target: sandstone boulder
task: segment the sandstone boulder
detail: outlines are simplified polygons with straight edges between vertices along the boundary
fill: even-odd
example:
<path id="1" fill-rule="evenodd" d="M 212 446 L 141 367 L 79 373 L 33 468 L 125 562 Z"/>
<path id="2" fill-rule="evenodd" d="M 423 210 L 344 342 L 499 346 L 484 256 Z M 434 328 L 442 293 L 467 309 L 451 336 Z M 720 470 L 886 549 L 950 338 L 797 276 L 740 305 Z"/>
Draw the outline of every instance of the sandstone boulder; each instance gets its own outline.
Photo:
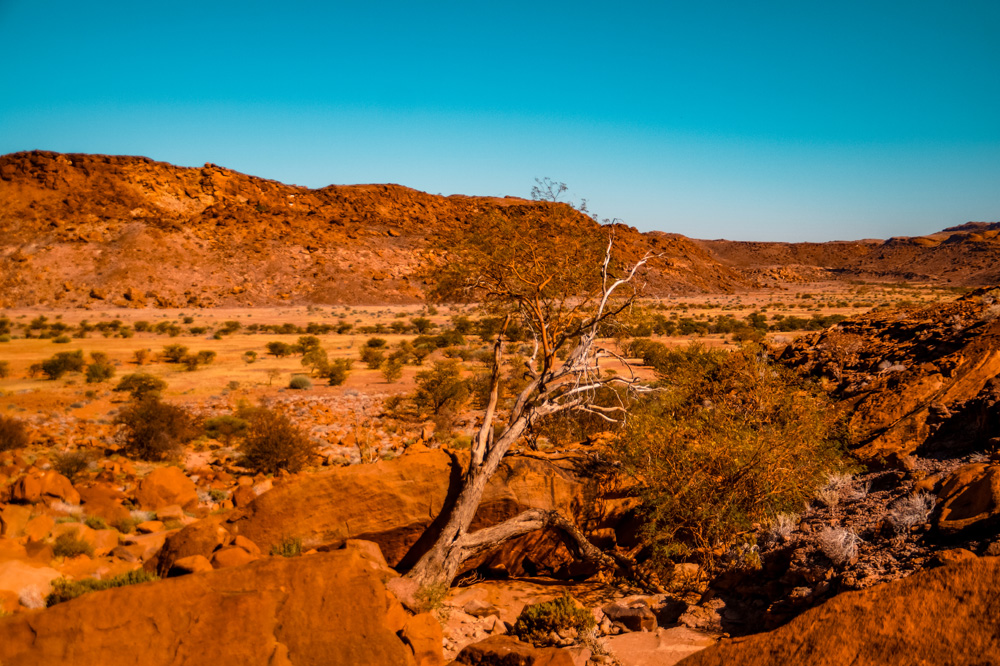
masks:
<path id="1" fill-rule="evenodd" d="M 385 665 L 414 666 L 413 653 L 389 625 L 387 593 L 378 578 L 361 565 L 360 556 L 349 550 L 291 558 L 270 558 L 249 565 L 88 594 L 37 613 L 19 615 L 0 622 L 0 661 L 6 666 L 46 664 L 72 664 L 76 666 L 166 666 L 171 664 L 265 666 Z"/>
<path id="2" fill-rule="evenodd" d="M 143 509 L 156 510 L 173 505 L 178 505 L 185 509 L 193 509 L 199 504 L 195 483 L 178 468 L 169 466 L 156 469 L 140 481 L 136 494 L 136 499 Z"/>
<path id="3" fill-rule="evenodd" d="M 1000 520 L 1000 465 L 977 464 L 964 465 L 943 480 L 939 492 L 938 513 L 935 524 L 944 534 L 954 534 L 970 528 L 995 527 Z"/>
<path id="4" fill-rule="evenodd" d="M 807 666 L 851 664 L 855 666 L 887 666 L 921 664 L 983 664 L 1000 663 L 1000 635 L 996 630 L 996 619 L 1000 613 L 1000 558 L 981 558 L 976 560 L 921 572 L 907 578 L 856 592 L 843 593 L 793 619 L 790 623 L 771 632 L 729 640 L 694 655 L 683 661 L 684 666 L 792 664 Z"/>
<path id="5" fill-rule="evenodd" d="M 492 666 L 509 664 L 519 666 L 575 666 L 573 657 L 568 651 L 557 648 L 537 648 L 529 643 L 523 642 L 511 636 L 492 636 L 484 640 L 466 647 L 457 656 L 454 663 L 469 666 Z"/>

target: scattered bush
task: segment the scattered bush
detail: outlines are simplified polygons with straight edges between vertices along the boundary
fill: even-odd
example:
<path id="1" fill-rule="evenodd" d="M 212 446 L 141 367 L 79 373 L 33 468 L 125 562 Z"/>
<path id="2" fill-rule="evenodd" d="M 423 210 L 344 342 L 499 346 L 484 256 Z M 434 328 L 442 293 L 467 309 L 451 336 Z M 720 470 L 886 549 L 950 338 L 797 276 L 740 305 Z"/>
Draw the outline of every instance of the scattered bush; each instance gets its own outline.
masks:
<path id="1" fill-rule="evenodd" d="M 67 557 L 72 558 L 81 555 L 93 556 L 93 547 L 87 542 L 77 536 L 75 532 L 68 532 L 59 536 L 55 541 L 53 547 L 53 555 L 56 557 Z"/>
<path id="2" fill-rule="evenodd" d="M 153 375 L 145 373 L 134 373 L 123 376 L 117 385 L 113 390 L 117 392 L 128 392 L 133 399 L 141 399 L 149 395 L 158 394 L 167 387 L 167 383 L 163 380 Z"/>
<path id="3" fill-rule="evenodd" d="M 368 368 L 374 370 L 379 368 L 385 360 L 385 353 L 379 349 L 367 346 L 365 346 L 360 351 L 360 360 L 365 363 Z"/>
<path id="4" fill-rule="evenodd" d="M 392 383 L 398 381 L 402 376 L 403 362 L 397 358 L 391 358 L 381 367 L 382 374 L 387 383 Z"/>
<path id="5" fill-rule="evenodd" d="M 297 374 L 298 375 L 293 375 L 289 383 L 289 388 L 299 390 L 303 390 L 312 388 L 312 382 L 309 376 Z"/>
<path id="6" fill-rule="evenodd" d="M 250 364 L 255 363 L 258 357 L 258 352 L 251 350 L 249 350 L 243 353 L 242 358 L 245 363 Z"/>
<path id="7" fill-rule="evenodd" d="M 414 401 L 419 411 L 423 413 L 438 414 L 444 411 L 457 411 L 469 396 L 469 388 L 467 383 L 461 379 L 461 366 L 457 361 L 450 360 L 435 362 L 430 370 L 420 372 L 416 376 L 417 389 L 414 396 Z"/>
<path id="8" fill-rule="evenodd" d="M 278 341 L 266 343 L 266 348 L 269 354 L 271 354 L 277 358 L 287 356 L 292 353 L 292 346 L 286 343 Z"/>
<path id="9" fill-rule="evenodd" d="M 53 338 L 52 342 L 56 344 L 67 344 L 71 342 L 71 338 L 66 335 L 60 335 L 54 338 Z"/>
<path id="10" fill-rule="evenodd" d="M 304 466 L 315 450 L 315 445 L 306 433 L 295 425 L 286 414 L 266 407 L 259 407 L 241 411 L 238 415 L 249 422 L 240 451 L 244 454 L 240 464 L 257 472 L 274 474 L 282 470 L 297 472 Z"/>
<path id="11" fill-rule="evenodd" d="M 163 347 L 161 354 L 163 360 L 168 363 L 180 363 L 188 353 L 188 347 L 178 344 L 171 344 Z"/>
<path id="12" fill-rule="evenodd" d="M 861 540 L 854 532 L 846 528 L 832 527 L 827 527 L 817 533 L 816 544 L 823 553 L 833 563 L 838 566 L 846 564 L 857 556 L 858 546 Z"/>
<path id="13" fill-rule="evenodd" d="M 248 423 L 246 420 L 230 414 L 226 414 L 211 418 L 205 421 L 205 431 L 207 435 L 224 443 L 227 447 L 232 445 L 232 439 L 242 436 L 246 431 L 248 427 Z"/>
<path id="14" fill-rule="evenodd" d="M 148 360 L 151 350 L 149 349 L 139 349 L 134 351 L 133 356 L 134 361 L 137 365 L 142 366 Z"/>
<path id="15" fill-rule="evenodd" d="M 8 361 L 0 361 L 0 379 L 6 378 L 10 376 L 10 369 Z"/>
<path id="16" fill-rule="evenodd" d="M 340 358 L 334 360 L 323 369 L 321 375 L 326 378 L 331 386 L 338 386 L 343 384 L 346 380 L 353 366 L 353 359 Z"/>
<path id="17" fill-rule="evenodd" d="M 418 613 L 423 613 L 432 612 L 440 609 L 449 590 L 449 585 L 445 583 L 426 585 L 422 587 L 414 594 L 415 610 Z"/>
<path id="18" fill-rule="evenodd" d="M 385 339 L 377 337 L 372 337 L 366 341 L 365 346 L 366 348 L 377 349 L 386 348 L 387 342 Z"/>
<path id="19" fill-rule="evenodd" d="M 270 555 L 275 556 L 279 556 L 288 558 L 300 556 L 303 551 L 301 539 L 296 537 L 285 537 L 281 542 L 272 546 L 270 551 Z"/>
<path id="20" fill-rule="evenodd" d="M 59 352 L 52 357 L 42 362 L 40 366 L 41 371 L 45 376 L 51 380 L 55 380 L 60 378 L 68 372 L 78 372 L 83 370 L 85 365 L 85 360 L 82 350 L 77 350 L 73 352 Z"/>
<path id="21" fill-rule="evenodd" d="M 102 580 L 92 578 L 75 581 L 64 579 L 58 579 L 53 582 L 53 591 L 45 598 L 46 606 L 50 607 L 62 602 L 68 601 L 84 594 L 95 591 L 99 591 L 141 583 L 159 580 L 158 576 L 143 569 L 136 569 L 123 574 Z"/>
<path id="22" fill-rule="evenodd" d="M 25 425 L 21 420 L 6 416 L 0 415 L 0 452 L 27 447 L 30 441 L 27 433 L 27 429 Z"/>
<path id="23" fill-rule="evenodd" d="M 123 450 L 127 455 L 145 460 L 157 461 L 166 459 L 178 449 L 182 443 L 194 438 L 199 433 L 194 419 L 187 410 L 179 406 L 164 402 L 155 394 L 147 394 L 144 398 L 133 401 L 120 411 L 114 422 L 122 427 L 121 435 Z"/>
<path id="24" fill-rule="evenodd" d="M 115 373 L 115 368 L 110 362 L 106 354 L 99 352 L 91 352 L 92 363 L 86 365 L 86 383 L 100 383 L 111 379 Z"/>
<path id="25" fill-rule="evenodd" d="M 91 516 L 86 518 L 84 524 L 88 527 L 95 530 L 100 530 L 107 529 L 107 525 L 103 518 L 96 516 Z"/>
<path id="26" fill-rule="evenodd" d="M 596 624 L 592 613 L 575 602 L 571 596 L 565 595 L 547 602 L 529 605 L 524 608 L 511 630 L 512 634 L 525 641 L 537 644 L 545 644 L 551 632 L 562 633 L 572 631 L 581 634 L 591 629 Z"/>

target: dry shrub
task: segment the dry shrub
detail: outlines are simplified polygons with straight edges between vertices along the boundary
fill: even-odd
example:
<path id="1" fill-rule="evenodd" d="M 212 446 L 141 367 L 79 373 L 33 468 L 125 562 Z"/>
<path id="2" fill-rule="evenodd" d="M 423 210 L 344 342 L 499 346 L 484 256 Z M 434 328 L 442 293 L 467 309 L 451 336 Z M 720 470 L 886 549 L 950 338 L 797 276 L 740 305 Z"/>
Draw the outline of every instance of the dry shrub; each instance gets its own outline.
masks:
<path id="1" fill-rule="evenodd" d="M 659 389 L 633 409 L 626 427 L 610 448 L 641 499 L 646 522 L 642 535 L 656 564 L 668 564 L 673 557 L 687 557 L 697 550 L 706 564 L 713 564 L 712 553 L 776 514 L 796 510 L 815 493 L 829 475 L 846 467 L 841 431 L 823 392 L 792 371 L 769 362 L 760 348 L 752 345 L 732 353 L 693 346 L 684 349 L 663 351 L 657 358 L 661 383 Z"/>
<path id="2" fill-rule="evenodd" d="M 887 520 L 897 533 L 907 532 L 912 526 L 927 523 L 936 503 L 936 498 L 928 493 L 918 493 L 898 500 L 890 505 Z"/>
<path id="3" fill-rule="evenodd" d="M 819 548 L 835 565 L 840 566 L 846 564 L 857 556 L 860 539 L 854 532 L 846 528 L 832 527 L 827 527 L 816 534 L 816 543 Z"/>
<path id="4" fill-rule="evenodd" d="M 25 424 L 21 420 L 6 416 L 0 415 L 0 451 L 4 451 L 27 447 L 30 441 Z"/>
<path id="5" fill-rule="evenodd" d="M 274 474 L 282 470 L 296 472 L 303 468 L 315 450 L 316 446 L 307 433 L 294 424 L 285 413 L 265 407 L 257 407 L 239 411 L 237 416 L 247 421 L 248 426 L 243 436 L 243 442 L 240 450 L 243 454 L 241 464 L 257 472 Z"/>
<path id="6" fill-rule="evenodd" d="M 179 449 L 182 444 L 198 435 L 199 429 L 196 421 L 187 410 L 177 405 L 163 402 L 157 394 L 152 393 L 139 400 L 134 400 L 124 407 L 115 419 L 115 423 L 122 426 L 121 435 L 124 454 L 146 460 L 159 461 L 167 458 Z"/>

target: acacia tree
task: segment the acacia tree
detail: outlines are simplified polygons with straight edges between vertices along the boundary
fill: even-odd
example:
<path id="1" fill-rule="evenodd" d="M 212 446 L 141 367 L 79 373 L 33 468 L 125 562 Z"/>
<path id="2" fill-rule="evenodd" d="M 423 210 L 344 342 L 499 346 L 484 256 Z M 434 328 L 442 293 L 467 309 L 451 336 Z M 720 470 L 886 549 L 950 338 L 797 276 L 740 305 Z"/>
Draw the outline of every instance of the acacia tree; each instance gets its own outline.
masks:
<path id="1" fill-rule="evenodd" d="M 471 225 L 474 230 L 445 240 L 450 248 L 446 266 L 435 268 L 436 284 L 430 296 L 439 300 L 466 300 L 479 302 L 492 314 L 501 316 L 503 323 L 494 343 L 489 395 L 456 500 L 438 539 L 407 574 L 399 589 L 404 597 L 419 589 L 450 583 L 463 562 L 517 536 L 548 527 L 561 528 L 583 557 L 611 564 L 613 560 L 589 542 L 570 518 L 553 511 L 531 509 L 502 523 L 472 532 L 468 531 L 487 484 L 512 446 L 539 420 L 558 413 L 584 410 L 612 422 L 624 417 L 625 403 L 603 407 L 595 400 L 598 390 L 607 387 L 625 388 L 623 392 L 642 390 L 626 361 L 597 342 L 611 319 L 629 307 L 636 294 L 635 279 L 652 255 L 647 255 L 626 266 L 615 260 L 614 228 L 608 237 L 580 222 L 580 217 L 566 205 L 558 205 L 542 218 L 528 210 L 487 210 Z M 506 332 L 515 322 L 529 332 L 533 349 L 523 366 L 525 384 L 517 393 L 506 415 L 498 412 Z M 627 372 L 608 373 L 601 369 L 600 358 L 617 357 Z"/>

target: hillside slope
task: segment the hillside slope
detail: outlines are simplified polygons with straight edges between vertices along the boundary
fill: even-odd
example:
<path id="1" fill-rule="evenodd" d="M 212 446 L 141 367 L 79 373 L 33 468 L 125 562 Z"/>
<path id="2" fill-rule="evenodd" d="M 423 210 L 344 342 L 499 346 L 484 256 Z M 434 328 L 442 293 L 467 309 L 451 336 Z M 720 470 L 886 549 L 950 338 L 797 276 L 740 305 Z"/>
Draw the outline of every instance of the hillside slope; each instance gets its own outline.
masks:
<path id="1" fill-rule="evenodd" d="M 533 212 L 542 218 L 555 212 L 572 214 L 580 234 L 607 233 L 591 219 L 563 205 L 509 198 L 435 196 L 397 185 L 332 186 L 316 189 L 287 185 L 208 164 L 201 168 L 184 168 L 140 157 L 67 154 L 36 151 L 0 156 L 0 307 L 43 305 L 68 307 L 103 301 L 119 305 L 189 306 L 254 306 L 290 303 L 344 304 L 413 302 L 422 298 L 422 285 L 416 273 L 442 230 L 468 227 L 485 207 Z M 637 256 L 648 250 L 663 254 L 651 267 L 648 288 L 651 294 L 731 291 L 748 283 L 733 270 L 722 266 L 698 245 L 682 237 L 647 237 L 621 224 L 616 232 L 625 256 Z"/>

